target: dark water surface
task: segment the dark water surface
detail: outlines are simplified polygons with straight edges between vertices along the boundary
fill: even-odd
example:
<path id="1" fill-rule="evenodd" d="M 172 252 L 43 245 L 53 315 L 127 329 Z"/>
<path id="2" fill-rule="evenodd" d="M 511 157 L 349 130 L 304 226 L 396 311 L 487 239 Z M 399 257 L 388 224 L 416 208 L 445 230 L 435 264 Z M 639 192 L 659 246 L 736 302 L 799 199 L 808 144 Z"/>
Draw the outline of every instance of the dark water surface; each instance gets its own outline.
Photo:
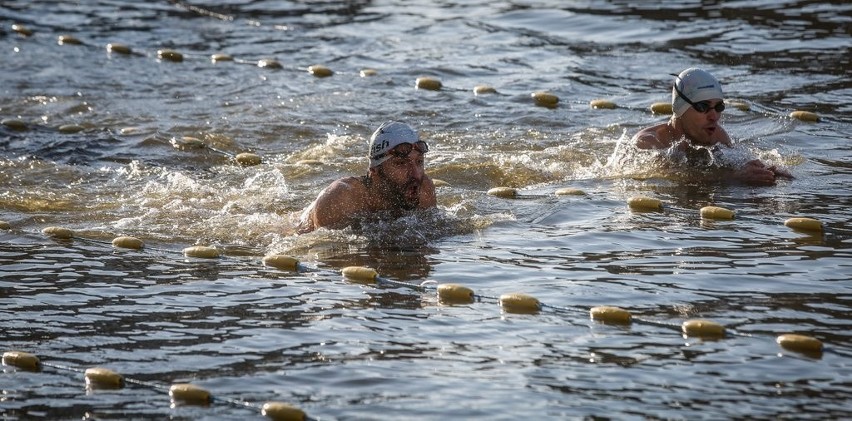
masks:
<path id="1" fill-rule="evenodd" d="M 0 235 L 0 349 L 31 351 L 49 366 L 36 374 L 5 366 L 0 374 L 0 411 L 3 419 L 259 419 L 265 401 L 289 401 L 317 419 L 547 419 L 551 418 L 680 419 L 838 419 L 852 417 L 852 232 L 849 228 L 852 114 L 852 5 L 839 1 L 385 1 L 89 1 L 3 1 L 0 5 L 0 119 L 21 121 L 25 130 L 0 124 L 0 220 L 10 224 Z M 366 138 L 388 118 L 408 121 L 430 145 L 426 171 L 450 186 L 438 188 L 438 211 L 365 224 L 364 229 L 293 234 L 298 213 L 334 178 L 366 172 Z M 648 111 L 649 104 L 668 101 L 672 74 L 696 65 L 718 76 L 729 98 L 750 105 L 746 112 L 729 105 L 722 121 L 737 144 L 729 160 L 757 158 L 789 169 L 796 177 L 765 188 L 731 183 L 702 170 L 658 165 L 625 143 L 638 129 L 666 118 Z M 341 267 L 372 266 L 385 278 L 417 284 L 426 281 L 466 284 L 484 298 L 473 305 L 441 306 L 431 291 L 354 284 L 339 276 Z M 86 391 L 80 369 L 105 366 L 139 382 L 117 391 Z M 167 385 L 187 381 L 208 389 L 216 400 L 210 407 L 170 406 Z M 548 306 L 537 316 L 503 313 L 493 298 L 510 291 L 532 294 Z M 730 333 L 721 341 L 682 337 L 679 324 L 695 317 L 723 323 Z M 781 349 L 774 340 L 781 333 L 802 333 L 824 341 L 822 355 L 805 355 Z M 590 321 L 588 308 L 607 304 L 629 309 L 639 321 L 625 328 Z M 263 267 L 259 258 L 270 253 L 290 254 L 320 272 L 296 274 Z M 625 201 L 635 195 L 655 196 L 667 204 L 664 212 L 632 213 Z M 782 224 L 791 216 L 818 218 L 827 226 L 824 235 L 793 231 Z M 711 203 L 737 211 L 734 221 L 702 221 L 697 210 Z M 216 246 L 225 256 L 216 260 L 184 258 L 182 248 L 195 244 Z M 147 243 L 142 251 L 115 250 L 108 242 L 117 235 L 134 235 Z M 530 94 L 547 90 L 561 99 L 554 109 L 534 105 Z M 40 232 L 50 225 L 74 229 L 74 240 L 52 240 Z M 523 198 L 511 200 L 485 194 L 496 185 L 518 188 Z M 240 167 L 232 158 L 243 151 L 259 154 L 263 164 Z M 414 89 L 416 77 L 440 78 L 441 91 Z M 822 119 L 813 124 L 788 117 L 792 110 L 815 111 Z M 320 63 L 336 72 L 330 78 L 313 77 L 306 68 Z M 603 98 L 620 105 L 615 110 L 591 110 L 588 101 Z M 182 63 L 157 59 L 160 48 L 183 53 Z M 127 44 L 134 54 L 107 53 L 107 43 Z M 554 196 L 562 186 L 582 189 L 586 196 Z M 282 69 L 258 68 L 260 59 L 277 59 Z M 497 94 L 473 95 L 475 85 L 491 85 Z M 74 35 L 82 45 L 57 44 L 62 34 Z M 230 54 L 236 61 L 212 62 L 216 53 Z M 15 23 L 34 31 L 29 37 L 12 30 Z M 203 145 L 194 149 L 184 137 L 197 138 Z M 361 69 L 376 69 L 376 76 L 361 77 Z"/>

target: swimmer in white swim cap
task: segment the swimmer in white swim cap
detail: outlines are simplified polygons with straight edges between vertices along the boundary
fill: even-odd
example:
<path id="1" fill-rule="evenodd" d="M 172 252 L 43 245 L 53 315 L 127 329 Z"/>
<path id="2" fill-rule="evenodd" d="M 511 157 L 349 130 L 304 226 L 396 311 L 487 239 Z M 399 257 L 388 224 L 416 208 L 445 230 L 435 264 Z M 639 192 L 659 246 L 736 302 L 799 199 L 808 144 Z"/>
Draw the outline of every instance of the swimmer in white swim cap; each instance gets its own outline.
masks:
<path id="1" fill-rule="evenodd" d="M 299 233 L 306 233 L 321 227 L 336 229 L 348 226 L 364 215 L 382 212 L 398 213 L 419 209 L 424 209 L 436 206 L 435 188 L 432 179 L 424 172 L 425 155 L 429 150 L 428 144 L 420 139 L 418 133 L 407 124 L 395 121 L 390 121 L 381 125 L 371 136 L 368 155 L 369 163 L 367 175 L 358 177 L 345 177 L 335 181 L 321 192 L 315 201 L 308 206 L 303 212 L 299 228 Z"/>
<path id="2" fill-rule="evenodd" d="M 673 114 L 667 122 L 643 129 L 633 136 L 632 140 L 639 149 L 666 149 L 674 147 L 683 150 L 696 147 L 732 146 L 731 140 L 725 129 L 718 123 L 725 108 L 723 92 L 719 81 L 707 71 L 697 68 L 689 68 L 675 76 L 672 92 L 672 104 Z M 793 178 L 788 172 L 773 166 L 767 166 L 758 160 L 752 160 L 734 172 L 735 178 L 746 183 L 760 185 L 773 185 L 778 177 Z"/>

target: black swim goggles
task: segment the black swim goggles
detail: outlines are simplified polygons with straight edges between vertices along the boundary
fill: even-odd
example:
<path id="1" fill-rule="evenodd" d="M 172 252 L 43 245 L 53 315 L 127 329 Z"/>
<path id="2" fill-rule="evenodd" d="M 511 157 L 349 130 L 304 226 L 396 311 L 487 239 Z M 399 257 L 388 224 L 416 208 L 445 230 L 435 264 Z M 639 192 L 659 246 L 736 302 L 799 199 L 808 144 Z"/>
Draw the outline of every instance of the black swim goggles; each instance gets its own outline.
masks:
<path id="1" fill-rule="evenodd" d="M 383 157 L 389 155 L 399 158 L 405 158 L 411 153 L 412 149 L 416 150 L 422 154 L 424 154 L 429 151 L 428 144 L 424 141 L 418 141 L 414 143 L 403 143 L 398 145 L 389 151 L 373 156 L 372 159 L 378 159 Z"/>
<path id="2" fill-rule="evenodd" d="M 674 87 L 677 94 L 684 100 L 694 108 L 697 112 L 702 113 L 706 113 L 713 109 L 718 113 L 722 113 L 725 109 L 725 105 L 722 100 L 713 107 L 711 107 L 709 101 L 700 101 L 696 103 L 687 98 L 684 93 L 679 90 L 675 82 Z M 678 75 L 672 74 L 674 76 L 679 79 L 681 78 Z"/>

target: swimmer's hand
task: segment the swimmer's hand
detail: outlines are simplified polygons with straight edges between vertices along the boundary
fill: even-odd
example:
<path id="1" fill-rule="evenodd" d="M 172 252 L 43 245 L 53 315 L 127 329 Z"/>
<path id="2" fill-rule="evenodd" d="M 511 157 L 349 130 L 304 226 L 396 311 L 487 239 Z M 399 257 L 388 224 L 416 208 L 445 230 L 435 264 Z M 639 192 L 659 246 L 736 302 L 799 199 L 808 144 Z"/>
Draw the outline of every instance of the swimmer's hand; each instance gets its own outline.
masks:
<path id="1" fill-rule="evenodd" d="M 748 162 L 736 172 L 736 177 L 740 180 L 746 183 L 756 185 L 774 185 L 778 177 L 792 179 L 793 177 L 790 173 L 773 165 L 768 167 L 759 160 L 753 160 Z"/>

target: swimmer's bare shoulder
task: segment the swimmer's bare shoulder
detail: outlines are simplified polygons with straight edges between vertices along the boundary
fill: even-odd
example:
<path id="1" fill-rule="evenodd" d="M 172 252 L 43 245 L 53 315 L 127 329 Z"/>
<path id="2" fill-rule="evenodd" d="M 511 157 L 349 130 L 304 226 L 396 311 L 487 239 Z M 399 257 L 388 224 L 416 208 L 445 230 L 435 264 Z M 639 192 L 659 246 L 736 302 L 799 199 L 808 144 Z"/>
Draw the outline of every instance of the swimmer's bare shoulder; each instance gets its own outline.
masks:
<path id="1" fill-rule="evenodd" d="M 360 177 L 344 177 L 333 182 L 321 192 L 317 198 L 303 213 L 298 231 L 302 233 L 309 232 L 319 227 L 338 228 L 346 227 L 353 216 L 366 210 L 367 204 L 367 189 Z"/>
<path id="2" fill-rule="evenodd" d="M 667 123 L 663 123 L 643 129 L 634 135 L 632 139 L 636 147 L 642 149 L 663 149 L 671 146 L 672 142 L 671 136 L 669 135 Z"/>

